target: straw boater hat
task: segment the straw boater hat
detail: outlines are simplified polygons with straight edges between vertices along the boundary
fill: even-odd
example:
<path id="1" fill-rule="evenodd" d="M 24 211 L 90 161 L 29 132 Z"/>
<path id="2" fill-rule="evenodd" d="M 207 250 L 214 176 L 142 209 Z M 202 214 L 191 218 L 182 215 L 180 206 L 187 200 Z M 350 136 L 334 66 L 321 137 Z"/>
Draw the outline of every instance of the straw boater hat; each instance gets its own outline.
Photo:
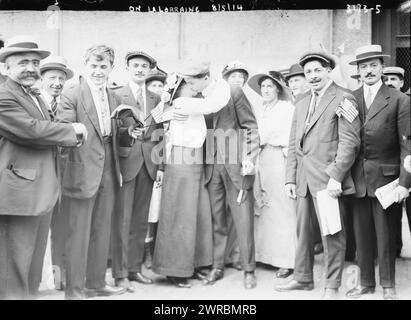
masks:
<path id="1" fill-rule="evenodd" d="M 42 74 L 46 71 L 51 70 L 58 70 L 63 71 L 66 75 L 66 80 L 72 78 L 74 74 L 72 70 L 67 67 L 67 61 L 64 57 L 60 56 L 52 55 L 41 61 L 40 66 L 40 74 Z"/>
<path id="2" fill-rule="evenodd" d="M 278 97 L 280 100 L 284 100 L 287 101 L 291 100 L 292 95 L 289 88 L 286 87 L 281 81 L 269 74 L 258 74 L 254 75 L 249 79 L 248 84 L 257 94 L 261 96 L 261 82 L 266 79 L 271 79 L 275 83 L 277 87 L 280 91 Z"/>
<path id="3" fill-rule="evenodd" d="M 289 70 L 289 73 L 285 76 L 287 80 L 294 76 L 301 76 L 305 77 L 303 68 L 302 68 L 300 64 L 296 63 L 291 66 Z"/>
<path id="4" fill-rule="evenodd" d="M 246 83 L 249 77 L 249 73 L 245 66 L 241 62 L 236 60 L 237 61 L 232 61 L 227 64 L 222 71 L 222 77 L 225 79 L 227 79 L 232 72 L 239 71 L 244 73 L 245 75 L 245 79 L 244 83 Z"/>
<path id="5" fill-rule="evenodd" d="M 128 52 L 125 57 L 126 62 L 127 64 L 129 60 L 136 57 L 142 57 L 149 61 L 151 70 L 152 69 L 155 68 L 157 64 L 157 61 L 152 57 L 148 54 L 142 51 L 131 51 L 133 52 Z"/>
<path id="6" fill-rule="evenodd" d="M 379 45 L 368 45 L 360 47 L 355 51 L 355 53 L 356 59 L 350 62 L 349 64 L 352 65 L 356 65 L 361 62 L 367 60 L 375 58 L 380 58 L 389 57 L 389 55 L 383 54 L 382 51 L 382 47 Z"/>
<path id="7" fill-rule="evenodd" d="M 299 63 L 304 69 L 304 65 L 308 62 L 314 60 L 318 60 L 323 61 L 329 64 L 332 70 L 333 69 L 334 69 L 336 65 L 334 58 L 322 51 L 317 51 L 319 52 L 310 52 L 303 55 L 302 56 L 299 61 Z"/>
<path id="8" fill-rule="evenodd" d="M 398 75 L 404 78 L 405 71 L 404 69 L 400 67 L 395 67 L 395 66 L 393 67 L 388 67 L 384 68 L 383 73 L 385 75 Z"/>
<path id="9" fill-rule="evenodd" d="M 40 55 L 40 59 L 43 59 L 50 55 L 49 51 L 39 49 L 37 44 L 32 37 L 26 36 L 16 36 L 6 41 L 2 49 L 0 49 L 0 62 L 5 63 L 6 58 L 14 54 L 32 52 L 36 53 Z"/>

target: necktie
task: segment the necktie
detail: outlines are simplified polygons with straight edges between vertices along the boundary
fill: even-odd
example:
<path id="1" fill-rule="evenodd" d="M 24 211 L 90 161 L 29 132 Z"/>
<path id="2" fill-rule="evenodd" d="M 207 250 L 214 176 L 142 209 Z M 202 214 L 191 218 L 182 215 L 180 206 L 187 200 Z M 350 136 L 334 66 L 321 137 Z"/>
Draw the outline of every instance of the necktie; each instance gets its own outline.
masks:
<path id="1" fill-rule="evenodd" d="M 52 121 L 53 121 L 56 115 L 57 111 L 57 105 L 58 105 L 57 101 L 57 97 L 53 97 L 53 100 L 51 102 L 49 112 L 50 117 Z"/>
<path id="2" fill-rule="evenodd" d="M 310 106 L 309 113 L 307 117 L 305 129 L 305 133 L 306 132 L 310 124 L 311 119 L 313 114 L 314 114 L 316 105 L 318 100 L 318 92 L 314 92 L 312 98 Z"/>
<path id="3" fill-rule="evenodd" d="M 145 110 L 144 101 L 142 90 L 142 87 L 139 87 L 137 90 L 137 96 L 136 94 L 137 102 L 140 106 L 142 110 L 144 113 L 144 118 L 146 118 L 146 114 Z"/>
<path id="4" fill-rule="evenodd" d="M 105 98 L 105 95 L 104 88 L 100 86 L 99 91 L 100 103 L 100 107 L 103 125 L 102 131 L 102 135 L 105 136 L 109 135 L 111 130 L 110 112 L 108 108 L 108 104 Z"/>
<path id="5" fill-rule="evenodd" d="M 371 88 L 369 88 L 368 91 L 366 98 L 366 106 L 368 110 L 369 108 L 372 103 L 372 97 Z"/>

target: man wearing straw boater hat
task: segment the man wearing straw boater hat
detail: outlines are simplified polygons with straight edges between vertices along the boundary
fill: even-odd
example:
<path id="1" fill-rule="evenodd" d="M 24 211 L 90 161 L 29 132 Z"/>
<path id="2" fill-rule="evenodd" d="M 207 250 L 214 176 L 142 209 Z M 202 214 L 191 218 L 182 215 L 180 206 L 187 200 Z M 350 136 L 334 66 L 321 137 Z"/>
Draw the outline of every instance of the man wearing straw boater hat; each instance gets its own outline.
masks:
<path id="1" fill-rule="evenodd" d="M 67 124 L 51 122 L 46 106 L 39 96 L 39 92 L 32 87 L 40 77 L 39 65 L 41 60 L 49 56 L 50 52 L 39 49 L 37 43 L 29 37 L 21 36 L 9 40 L 4 48 L 0 50 L 0 62 L 5 63 L 8 78 L 0 88 L 0 204 L 0 299 L 24 299 L 35 293 L 30 290 L 36 270 L 41 270 L 42 257 L 45 251 L 46 241 L 40 240 L 47 238 L 48 226 L 39 229 L 43 217 L 50 214 L 58 199 L 60 190 L 56 160 L 57 146 L 74 147 L 83 143 L 88 135 L 84 125 L 77 123 Z"/>
<path id="2" fill-rule="evenodd" d="M 337 299 L 338 289 L 341 285 L 341 278 L 344 265 L 346 238 L 345 239 L 343 197 L 355 191 L 350 171 L 360 144 L 359 129 L 360 125 L 354 97 L 345 89 L 334 83 L 330 78 L 330 72 L 335 66 L 334 59 L 324 52 L 311 52 L 302 56 L 299 62 L 303 68 L 307 81 L 311 88 L 311 94 L 305 96 L 297 102 L 290 135 L 286 174 L 286 183 L 285 190 L 289 197 L 297 200 L 297 231 L 298 239 L 294 272 L 294 279 L 285 284 L 276 287 L 276 291 L 307 290 L 312 290 L 314 286 L 313 268 L 314 258 L 314 238 L 312 220 L 317 219 L 321 230 L 324 252 L 325 274 L 326 279 L 323 299 Z M 320 216 L 319 207 L 317 200 L 317 192 L 327 190 L 328 196 L 338 199 L 341 227 L 332 232 L 325 232 Z"/>
<path id="3" fill-rule="evenodd" d="M 375 268 L 374 261 L 375 255 L 374 248 L 377 247 L 380 279 L 384 299 L 396 299 L 395 282 L 395 235 L 396 231 L 395 222 L 396 217 L 395 212 L 400 209 L 401 202 L 408 197 L 408 189 L 411 185 L 411 177 L 403 167 L 403 161 L 408 152 L 406 141 L 403 137 L 407 135 L 407 127 L 410 122 L 410 99 L 404 94 L 383 84 L 382 79 L 385 55 L 380 45 L 367 45 L 356 49 L 356 59 L 349 64 L 357 66 L 363 85 L 353 93 L 358 103 L 361 124 L 361 145 L 360 152 L 352 168 L 352 173 L 356 191 L 351 201 L 353 210 L 354 228 L 357 251 L 357 258 L 361 276 L 360 285 L 346 292 L 348 297 L 356 298 L 375 291 Z M 399 178 L 399 182 L 393 191 L 395 202 L 384 210 L 376 196 L 376 189 L 394 181 Z M 375 238 L 378 243 L 375 247 Z"/>

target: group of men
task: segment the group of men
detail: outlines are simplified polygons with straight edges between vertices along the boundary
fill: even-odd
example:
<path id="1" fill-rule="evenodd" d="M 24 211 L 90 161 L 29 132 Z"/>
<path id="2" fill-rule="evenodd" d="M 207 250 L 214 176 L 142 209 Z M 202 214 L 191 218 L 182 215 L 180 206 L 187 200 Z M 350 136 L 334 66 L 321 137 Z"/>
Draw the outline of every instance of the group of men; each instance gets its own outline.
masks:
<path id="1" fill-rule="evenodd" d="M 142 51 L 129 52 L 125 58 L 130 80 L 124 87 L 112 88 L 107 82 L 114 63 L 114 50 L 104 45 L 90 47 L 86 53 L 84 78 L 62 92 L 65 81 L 74 76 L 65 59 L 40 49 L 34 40 L 21 36 L 8 41 L 0 52 L 0 62 L 5 64 L 7 75 L 0 89 L 0 298 L 33 298 L 38 292 L 48 233 L 51 225 L 53 264 L 57 265 L 61 278 L 57 286 L 65 291 L 66 299 L 116 295 L 135 290 L 131 282 L 150 284 L 154 281 L 142 273 L 142 267 L 147 251 L 148 219 L 153 183 L 162 184 L 164 165 L 153 157 L 153 148 L 163 140 L 156 135 L 164 126 L 149 115 L 162 99 L 147 88 L 161 93 L 165 79 L 154 58 Z M 385 56 L 378 44 L 358 48 L 355 61 L 362 86 L 352 93 L 334 83 L 329 76 L 336 62 L 324 52 L 311 52 L 302 56 L 298 64 L 291 66 L 287 81 L 293 92 L 296 108 L 289 143 L 285 192 L 297 201 L 298 243 L 293 280 L 275 288 L 279 291 L 313 290 L 313 261 L 315 237 L 313 225 L 319 221 L 317 192 L 325 189 L 339 201 L 342 230 L 332 235 L 322 236 L 326 274 L 325 298 L 336 298 L 340 287 L 346 247 L 345 215 L 347 210 L 352 212 L 358 264 L 361 270 L 361 286 L 348 291 L 347 296 L 356 297 L 375 291 L 374 260 L 378 256 L 381 284 L 385 299 L 395 299 L 395 238 L 398 233 L 398 213 L 411 185 L 411 175 L 406 170 L 406 156 L 410 154 L 410 98 L 399 91 L 391 78 L 398 68 L 387 69 L 387 86 L 382 82 Z M 246 200 L 238 205 L 235 226 L 242 231 L 237 233 L 245 274 L 245 287 L 249 289 L 256 286 L 251 196 L 249 191 Z M 214 167 L 215 179 L 223 177 L 221 195 L 215 194 L 213 218 L 230 213 L 225 203 L 234 202 L 242 186 L 236 183 L 241 170 L 252 173 L 257 153 L 253 149 L 246 160 L 233 166 Z M 246 124 L 237 123 L 232 113 L 246 97 L 241 93 L 241 99 L 230 99 L 229 104 L 213 115 L 217 120 L 207 124 L 210 128 L 228 130 L 232 128 L 258 128 L 249 103 L 243 111 L 250 115 Z M 183 75 L 193 90 L 207 97 L 215 84 L 201 63 L 186 67 L 190 72 Z M 374 190 L 398 178 L 399 182 L 395 190 L 395 203 L 384 211 L 375 195 Z M 133 106 L 140 114 L 146 129 L 136 129 L 135 117 L 129 114 L 113 117 L 117 106 L 123 104 Z M 214 236 L 222 240 L 214 245 L 214 257 L 223 257 L 228 228 L 215 225 Z M 211 284 L 223 278 L 223 258 L 218 260 L 204 280 Z M 109 250 L 115 287 L 107 285 L 105 279 Z M 40 77 L 42 88 L 39 93 L 33 86 Z M 180 109 L 174 117 L 185 118 Z"/>

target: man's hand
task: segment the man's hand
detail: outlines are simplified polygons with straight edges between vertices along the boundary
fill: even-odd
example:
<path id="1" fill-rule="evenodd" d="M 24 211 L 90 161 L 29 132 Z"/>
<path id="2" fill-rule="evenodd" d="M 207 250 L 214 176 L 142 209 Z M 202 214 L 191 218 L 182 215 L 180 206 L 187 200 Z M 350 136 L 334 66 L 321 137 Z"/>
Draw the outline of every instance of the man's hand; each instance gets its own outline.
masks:
<path id="1" fill-rule="evenodd" d="M 407 188 L 400 185 L 398 185 L 394 191 L 394 196 L 395 202 L 399 203 L 406 199 L 409 195 L 409 192 Z"/>
<path id="2" fill-rule="evenodd" d="M 335 198 L 339 197 L 342 193 L 341 183 L 337 181 L 330 177 L 327 187 L 328 192 L 331 197 Z"/>
<path id="3" fill-rule="evenodd" d="M 165 103 L 169 101 L 170 101 L 171 95 L 171 94 L 166 91 L 163 91 L 161 97 L 161 101 Z"/>
<path id="4" fill-rule="evenodd" d="M 86 141 L 88 136 L 88 132 L 84 124 L 80 123 L 72 123 L 75 133 L 77 137 L 78 142 L 77 146 L 79 147 L 80 146 Z"/>
<path id="5" fill-rule="evenodd" d="M 155 182 L 157 187 L 161 187 L 163 182 L 163 178 L 164 172 L 160 170 L 157 170 L 156 179 L 156 181 Z"/>
<path id="6" fill-rule="evenodd" d="M 285 191 L 288 197 L 292 199 L 296 199 L 296 185 L 291 183 L 289 183 L 285 185 Z"/>
<path id="7" fill-rule="evenodd" d="M 404 160 L 404 167 L 407 172 L 411 174 L 411 155 L 407 155 Z"/>
<path id="8" fill-rule="evenodd" d="M 130 136 L 134 139 L 136 139 L 144 134 L 144 133 L 146 129 L 144 128 L 135 128 L 132 126 L 131 125 L 128 129 L 128 132 Z"/>
<path id="9" fill-rule="evenodd" d="M 242 168 L 241 173 L 243 176 L 252 174 L 254 169 L 254 165 L 251 161 L 247 160 L 243 161 L 242 162 Z"/>

